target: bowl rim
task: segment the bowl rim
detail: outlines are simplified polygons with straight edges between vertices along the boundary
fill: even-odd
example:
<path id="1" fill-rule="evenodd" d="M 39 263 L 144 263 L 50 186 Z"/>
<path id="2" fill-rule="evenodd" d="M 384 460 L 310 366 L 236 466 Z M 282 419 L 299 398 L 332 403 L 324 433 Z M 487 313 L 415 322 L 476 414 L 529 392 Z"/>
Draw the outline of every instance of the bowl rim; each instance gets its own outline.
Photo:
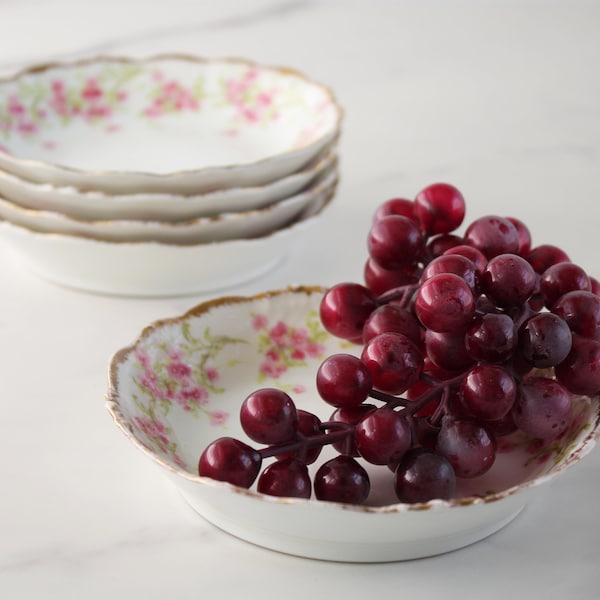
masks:
<path id="1" fill-rule="evenodd" d="M 390 514 L 437 509 L 462 507 L 487 504 L 502 500 L 521 492 L 543 484 L 553 479 L 586 456 L 594 447 L 600 435 L 600 403 L 598 404 L 595 416 L 585 436 L 576 448 L 571 449 L 567 458 L 558 466 L 554 466 L 546 473 L 500 491 L 478 496 L 468 496 L 446 500 L 436 499 L 427 502 L 410 504 L 401 502 L 379 506 L 356 505 L 336 502 L 322 501 L 314 498 L 306 499 L 274 497 L 228 483 L 197 475 L 192 474 L 163 459 L 140 441 L 128 425 L 128 421 L 121 410 L 119 398 L 118 369 L 140 343 L 155 331 L 166 326 L 176 325 L 188 319 L 207 314 L 214 309 L 287 295 L 304 294 L 308 296 L 315 294 L 323 294 L 328 288 L 317 285 L 291 285 L 280 289 L 264 291 L 253 295 L 232 295 L 213 298 L 198 304 L 179 315 L 156 320 L 145 326 L 130 344 L 117 350 L 110 359 L 108 371 L 108 389 L 104 397 L 105 407 L 116 425 L 127 438 L 140 450 L 155 462 L 175 475 L 195 484 L 200 484 L 244 495 L 255 500 L 271 502 L 282 505 L 322 505 L 367 514 Z M 595 395 L 594 399 L 598 401 L 600 397 Z"/>
<path id="2" fill-rule="evenodd" d="M 102 62 L 129 64 L 148 64 L 155 62 L 171 60 L 200 65 L 212 63 L 238 64 L 253 68 L 271 71 L 281 75 L 295 77 L 308 84 L 320 88 L 329 99 L 336 112 L 336 119 L 331 129 L 309 144 L 290 150 L 274 154 L 246 163 L 234 163 L 175 170 L 162 173 L 144 170 L 87 169 L 75 167 L 62 163 L 30 158 L 20 157 L 6 150 L 0 154 L 9 162 L 26 168 L 37 169 L 52 169 L 81 176 L 101 177 L 112 176 L 122 177 L 135 176 L 158 180 L 167 180 L 181 176 L 209 173 L 226 173 L 241 169 L 255 169 L 280 159 L 302 154 L 313 148 L 317 151 L 325 140 L 333 141 L 338 138 L 344 116 L 344 111 L 330 87 L 311 78 L 300 70 L 290 67 L 263 64 L 255 60 L 234 56 L 210 57 L 186 53 L 160 53 L 139 57 L 116 54 L 105 54 L 101 53 L 73 60 L 58 60 L 32 64 L 0 78 L 0 91 L 4 85 L 16 82 L 22 77 L 39 74 L 55 69 L 71 69 Z"/>

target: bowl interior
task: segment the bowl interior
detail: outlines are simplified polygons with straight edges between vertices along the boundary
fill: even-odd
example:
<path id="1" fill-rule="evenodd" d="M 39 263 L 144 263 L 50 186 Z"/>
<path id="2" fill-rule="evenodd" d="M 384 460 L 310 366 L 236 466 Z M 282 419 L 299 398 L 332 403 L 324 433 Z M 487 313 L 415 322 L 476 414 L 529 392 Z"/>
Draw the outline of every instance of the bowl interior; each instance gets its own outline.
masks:
<path id="1" fill-rule="evenodd" d="M 205 60 L 188 57 L 163 57 L 137 61 L 106 57 L 77 63 L 33 68 L 15 77 L 0 82 L 0 150 L 15 157 L 64 165 L 71 168 L 164 173 L 222 165 L 247 164 L 307 146 L 336 129 L 340 116 L 339 109 L 328 89 L 293 71 L 261 66 L 242 60 Z"/>
<path id="2" fill-rule="evenodd" d="M 153 324 L 144 331 L 135 344 L 116 353 L 111 364 L 109 406 L 118 424 L 132 440 L 160 464 L 201 485 L 204 480 L 196 475 L 197 460 L 205 446 L 224 434 L 248 441 L 239 424 L 238 414 L 241 403 L 250 392 L 261 387 L 277 387 L 290 393 L 298 406 L 325 419 L 334 411 L 318 397 L 314 381 L 317 368 L 325 357 L 336 352 L 357 352 L 358 347 L 335 338 L 323 330 L 317 313 L 323 290 L 315 288 L 299 288 L 286 291 L 267 293 L 254 298 L 225 298 L 202 304 L 181 317 Z M 559 439 L 545 444 L 518 433 L 499 439 L 499 453 L 493 468 L 481 478 L 459 481 L 456 498 L 497 499 L 522 487 L 543 481 L 562 471 L 593 447 L 599 418 L 598 399 L 578 398 L 571 426 Z M 372 491 L 367 504 L 378 507 L 396 504 L 388 468 L 366 465 L 371 475 Z M 329 448 L 322 456 L 334 455 Z"/>

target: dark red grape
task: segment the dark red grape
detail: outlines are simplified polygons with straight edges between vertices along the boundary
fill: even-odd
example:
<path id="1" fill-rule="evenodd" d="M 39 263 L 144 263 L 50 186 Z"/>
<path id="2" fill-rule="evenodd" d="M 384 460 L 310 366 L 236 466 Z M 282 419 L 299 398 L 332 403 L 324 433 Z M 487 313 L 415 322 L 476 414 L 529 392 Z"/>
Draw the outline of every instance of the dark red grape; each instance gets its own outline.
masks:
<path id="1" fill-rule="evenodd" d="M 410 503 L 418 503 L 427 502 L 434 499 L 449 499 L 454 495 L 456 487 L 456 476 L 453 468 L 448 459 L 430 449 L 424 448 L 416 448 L 407 452 L 395 470 L 394 484 L 395 492 L 401 502 Z"/>
<path id="2" fill-rule="evenodd" d="M 540 278 L 540 290 L 546 306 L 551 309 L 555 303 L 560 297 L 569 292 L 578 290 L 591 291 L 591 282 L 586 272 L 579 266 L 569 262 L 563 262 L 548 267 L 543 273 Z"/>
<path id="3" fill-rule="evenodd" d="M 369 413 L 376 410 L 376 406 L 369 404 L 363 404 L 356 406 L 339 408 L 330 415 L 330 421 L 345 424 L 350 426 L 354 426 L 360 421 Z M 338 452 L 352 456 L 359 456 L 354 440 L 354 436 L 350 435 L 346 440 L 331 444 Z"/>
<path id="4" fill-rule="evenodd" d="M 425 232 L 430 235 L 449 233 L 460 227 L 465 215 L 465 202 L 461 193 L 454 186 L 444 183 L 437 183 L 428 186 L 418 193 L 415 199 L 415 212 Z"/>
<path id="5" fill-rule="evenodd" d="M 373 311 L 365 323 L 363 330 L 363 337 L 365 344 L 378 334 L 387 332 L 403 334 L 417 345 L 420 345 L 422 341 L 422 331 L 419 323 L 414 315 L 407 310 L 399 306 L 392 304 L 386 304 L 379 307 Z"/>
<path id="6" fill-rule="evenodd" d="M 515 401 L 517 390 L 517 385 L 512 375 L 505 369 L 497 365 L 481 364 L 472 368 L 463 380 L 460 387 L 462 403 L 466 413 L 470 416 L 483 421 L 501 419 L 511 410 Z"/>
<path id="7" fill-rule="evenodd" d="M 373 214 L 373 222 L 377 221 L 387 216 L 394 215 L 398 215 L 406 217 L 416 222 L 418 222 L 415 212 L 415 205 L 413 201 L 405 198 L 391 198 L 380 205 Z"/>
<path id="8" fill-rule="evenodd" d="M 240 411 L 240 423 L 245 433 L 254 441 L 266 444 L 277 444 L 293 440 L 297 434 L 298 420 L 295 404 L 289 395 L 281 390 L 273 388 L 263 388 L 253 392 L 243 401 Z"/>
<path id="9" fill-rule="evenodd" d="M 495 438 L 484 426 L 472 420 L 463 420 L 444 417 L 440 431 L 437 439 L 436 450 L 448 459 L 453 467 L 457 477 L 464 478 L 474 478 L 488 471 L 495 461 L 496 445 Z"/>
<path id="10" fill-rule="evenodd" d="M 534 315 L 523 323 L 519 330 L 519 349 L 522 356 L 533 366 L 539 368 L 546 368 L 556 366 L 567 357 L 571 348 L 572 334 L 566 322 L 556 314 L 545 312 Z"/>
<path id="11" fill-rule="evenodd" d="M 488 260 L 481 251 L 474 247 L 464 244 L 455 246 L 445 251 L 443 255 L 453 255 L 457 254 L 469 259 L 475 265 L 477 274 L 481 274 L 487 265 Z"/>
<path id="12" fill-rule="evenodd" d="M 366 287 L 376 296 L 383 294 L 385 292 L 404 285 L 418 283 L 421 273 L 421 268 L 417 265 L 409 265 L 400 269 L 391 270 L 385 269 L 370 257 L 365 264 L 363 274 Z"/>
<path id="13" fill-rule="evenodd" d="M 257 491 L 268 495 L 280 497 L 291 497 L 308 499 L 312 495 L 311 482 L 307 466 L 302 462 L 294 458 L 285 458 L 285 459 L 274 462 L 267 466 L 260 476 L 257 483 Z"/>
<path id="14" fill-rule="evenodd" d="M 425 347 L 427 355 L 434 364 L 441 369 L 452 372 L 461 371 L 471 366 L 475 361 L 472 356 L 468 353 L 465 344 L 465 334 L 461 332 L 457 333 L 438 333 L 427 329 L 425 336 Z"/>
<path id="15" fill-rule="evenodd" d="M 516 218 L 512 217 L 506 217 L 515 227 L 517 231 L 519 239 L 519 247 L 517 253 L 518 254 L 523 257 L 527 256 L 530 252 L 532 239 L 531 238 L 531 234 L 529 228 L 520 220 Z"/>
<path id="16" fill-rule="evenodd" d="M 418 225 L 413 221 L 405 217 L 397 215 L 390 215 L 377 220 L 370 229 L 367 240 L 367 245 L 370 256 L 385 269 L 399 269 L 414 263 L 422 253 L 424 246 L 424 240 Z"/>
<path id="17" fill-rule="evenodd" d="M 557 380 L 573 394 L 592 395 L 600 393 L 600 342 L 596 340 L 574 335 L 570 352 L 566 358 L 554 368 Z"/>
<path id="18" fill-rule="evenodd" d="M 479 277 L 474 263 L 464 256 L 457 254 L 441 255 L 434 259 L 424 268 L 420 282 L 426 281 L 435 275 L 446 273 L 452 273 L 458 276 L 464 280 L 475 295 L 478 291 Z"/>
<path id="19" fill-rule="evenodd" d="M 481 287 L 486 296 L 498 306 L 504 308 L 509 308 L 519 306 L 525 303 L 536 289 L 537 277 L 531 265 L 523 258 L 515 254 L 501 254 L 491 258 L 481 276 Z"/>
<path id="20" fill-rule="evenodd" d="M 368 414 L 355 426 L 355 444 L 360 455 L 367 461 L 373 464 L 383 465 L 398 462 L 410 447 L 411 443 L 411 432 L 407 420 L 398 412 L 386 407 L 383 407 Z"/>
<path id="21" fill-rule="evenodd" d="M 559 382 L 546 377 L 534 376 L 523 381 L 519 384 L 516 401 L 511 413 L 516 426 L 527 434 L 535 438 L 550 439 L 559 436 L 569 425 L 572 413 L 572 403 L 569 393 Z"/>
<path id="22" fill-rule="evenodd" d="M 474 247 L 481 251 L 488 260 L 500 254 L 517 254 L 520 244 L 519 234 L 515 226 L 508 220 L 502 217 L 493 215 L 489 215 L 480 218 L 472 222 L 467 228 L 464 235 L 465 243 Z"/>
<path id="23" fill-rule="evenodd" d="M 377 305 L 371 291 L 362 285 L 354 283 L 340 283 L 328 289 L 325 293 L 320 304 L 320 317 L 323 327 L 330 333 L 338 337 L 359 343 L 362 343 L 362 331 L 365 322 Z"/>
<path id="24" fill-rule="evenodd" d="M 249 488 L 255 480 L 261 468 L 262 460 L 260 453 L 243 442 L 230 437 L 221 437 L 209 444 L 202 453 L 199 460 L 198 469 L 199 475 L 226 482 L 245 488 Z"/>
<path id="25" fill-rule="evenodd" d="M 299 437 L 309 438 L 321 434 L 321 420 L 314 414 L 298 408 L 297 412 L 298 420 L 298 431 Z M 322 446 L 316 446 L 299 451 L 275 455 L 277 460 L 282 460 L 293 457 L 298 459 L 305 464 L 309 465 L 315 462 L 321 453 Z"/>
<path id="26" fill-rule="evenodd" d="M 370 481 L 366 471 L 353 457 L 341 455 L 326 462 L 319 468 L 314 477 L 313 486 L 316 498 L 325 501 L 362 505 L 368 497 L 370 490 Z"/>
<path id="27" fill-rule="evenodd" d="M 518 339 L 517 332 L 514 322 L 508 315 L 500 313 L 487 313 L 476 318 L 465 336 L 465 345 L 467 353 L 475 360 L 491 363 L 500 363 L 510 359 L 516 347 Z"/>
<path id="28" fill-rule="evenodd" d="M 551 310 L 565 321 L 573 333 L 586 337 L 596 339 L 600 339 L 600 297 L 590 291 L 573 291 L 567 293 L 560 297 Z"/>
<path id="29" fill-rule="evenodd" d="M 373 385 L 376 389 L 393 394 L 401 394 L 414 384 L 419 379 L 423 366 L 423 358 L 417 346 L 407 336 L 397 333 L 382 333 L 371 339 L 364 347 L 360 358 L 371 374 Z"/>
<path id="30" fill-rule="evenodd" d="M 528 255 L 525 257 L 527 260 L 538 274 L 542 274 L 546 269 L 555 264 L 563 262 L 570 262 L 568 255 L 561 249 L 553 245 L 548 244 L 544 244 L 531 249 Z"/>
<path id="31" fill-rule="evenodd" d="M 447 250 L 456 246 L 463 244 L 463 238 L 454 234 L 441 234 L 431 238 L 427 243 L 427 248 L 429 255 L 433 258 L 443 255 Z"/>
<path id="32" fill-rule="evenodd" d="M 414 305 L 417 317 L 427 329 L 441 333 L 461 331 L 465 331 L 472 319 L 476 308 L 474 296 L 468 284 L 460 277 L 451 273 L 442 273 L 434 276 L 422 283 L 417 293 Z"/>
<path id="33" fill-rule="evenodd" d="M 371 373 L 360 359 L 353 355 L 339 353 L 330 356 L 321 363 L 316 376 L 316 385 L 321 398 L 333 406 L 337 407 L 350 406 L 361 404 L 367 398 L 372 386 Z"/>

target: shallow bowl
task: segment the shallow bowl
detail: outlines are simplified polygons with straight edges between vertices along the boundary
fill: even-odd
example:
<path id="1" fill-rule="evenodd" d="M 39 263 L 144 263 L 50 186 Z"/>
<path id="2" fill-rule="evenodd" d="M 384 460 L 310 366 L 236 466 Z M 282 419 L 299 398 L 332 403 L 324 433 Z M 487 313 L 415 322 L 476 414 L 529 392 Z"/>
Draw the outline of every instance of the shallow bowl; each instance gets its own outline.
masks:
<path id="1" fill-rule="evenodd" d="M 290 69 L 265 66 L 242 59 L 209 59 L 180 55 L 164 55 L 143 60 L 109 56 L 71 62 L 36 65 L 0 81 L 0 169 L 31 181 L 116 193 L 160 192 L 198 194 L 220 189 L 263 185 L 300 170 L 338 138 L 343 113 L 329 89 Z"/>
<path id="2" fill-rule="evenodd" d="M 225 213 L 214 216 L 176 222 L 166 221 L 130 220 L 90 220 L 71 217 L 58 212 L 27 209 L 0 197 L 0 219 L 40 232 L 83 236 L 90 239 L 115 242 L 154 242 L 191 245 L 237 239 L 247 239 L 264 236 L 292 222 L 304 211 L 309 210 L 311 206 L 323 204 L 324 200 L 333 194 L 337 184 L 337 169 L 325 174 L 305 190 L 293 196 L 262 208 L 243 212 Z"/>
<path id="3" fill-rule="evenodd" d="M 334 168 L 338 158 L 333 148 L 320 155 L 303 169 L 263 186 L 222 189 L 204 194 L 185 195 L 170 193 L 154 193 L 111 194 L 98 191 L 86 191 L 71 187 L 63 187 L 45 183 L 32 182 L 0 170 L 0 196 L 21 207 L 27 209 L 58 212 L 71 217 L 88 220 L 158 220 L 174 222 L 215 216 L 222 213 L 247 211 L 260 209 L 300 193 L 320 177 Z"/>
<path id="4" fill-rule="evenodd" d="M 502 439 L 501 450 L 491 470 L 476 480 L 461 480 L 455 499 L 413 505 L 398 503 L 391 490 L 391 474 L 386 467 L 365 466 L 371 471 L 372 490 L 366 505 L 356 506 L 313 500 L 275 498 L 196 475 L 200 453 L 213 440 L 224 435 L 248 441 L 237 420 L 241 403 L 250 392 L 261 387 L 277 387 L 291 393 L 297 405 L 326 419 L 333 410 L 318 398 L 314 381 L 317 368 L 325 356 L 358 348 L 330 336 L 320 326 L 318 308 L 324 289 L 302 287 L 264 293 L 253 297 L 223 297 L 198 305 L 182 316 L 149 324 L 132 345 L 115 352 L 110 365 L 107 407 L 119 429 L 173 480 L 183 496 L 200 515 L 221 529 L 243 539 L 271 549 L 311 558 L 355 562 L 379 562 L 418 558 L 450 551 L 481 540 L 511 522 L 535 493 L 593 449 L 600 425 L 600 401 L 596 398 L 577 398 L 571 426 L 561 439 L 545 446 L 514 434 Z"/>
<path id="5" fill-rule="evenodd" d="M 180 245 L 155 242 L 113 242 L 97 240 L 80 236 L 37 232 L 10 222 L 0 220 L 0 239 L 15 256 L 17 266 L 22 265 L 40 277 L 63 286 L 88 292 L 120 296 L 145 297 L 169 297 L 211 292 L 253 280 L 267 273 L 280 264 L 299 243 L 332 201 L 332 194 L 307 207 L 296 220 L 270 234 L 250 239 L 237 239 L 211 243 Z"/>

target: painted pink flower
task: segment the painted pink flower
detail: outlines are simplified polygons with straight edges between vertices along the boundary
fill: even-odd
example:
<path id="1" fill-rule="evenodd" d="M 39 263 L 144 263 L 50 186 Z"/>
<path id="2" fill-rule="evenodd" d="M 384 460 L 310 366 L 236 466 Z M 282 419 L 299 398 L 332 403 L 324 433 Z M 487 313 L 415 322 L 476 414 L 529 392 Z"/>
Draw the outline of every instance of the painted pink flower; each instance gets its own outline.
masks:
<path id="1" fill-rule="evenodd" d="M 17 128 L 19 132 L 26 134 L 32 134 L 37 132 L 38 128 L 38 127 L 35 123 L 28 121 L 23 121 L 18 124 Z"/>
<path id="2" fill-rule="evenodd" d="M 14 116 L 21 116 L 25 114 L 25 108 L 15 95 L 11 95 L 8 100 L 7 108 L 9 113 Z"/>
<path id="3" fill-rule="evenodd" d="M 305 393 L 306 391 L 306 386 L 302 384 L 295 384 L 292 389 L 294 393 L 298 394 Z"/>
<path id="4" fill-rule="evenodd" d="M 306 345 L 305 349 L 308 355 L 313 358 L 317 358 L 324 353 L 324 345 L 319 343 L 311 342 Z"/>
<path id="5" fill-rule="evenodd" d="M 170 376 L 174 379 L 179 380 L 183 380 L 187 378 L 192 374 L 192 370 L 187 364 L 180 362 L 172 362 L 167 367 L 167 371 Z"/>
<path id="6" fill-rule="evenodd" d="M 259 368 L 261 373 L 266 376 L 276 379 L 286 372 L 287 368 L 283 363 L 278 363 L 271 361 L 267 360 L 262 363 Z"/>
<path id="7" fill-rule="evenodd" d="M 252 320 L 252 326 L 254 330 L 259 330 L 264 328 L 267 326 L 268 320 L 266 316 L 264 315 L 255 315 Z"/>
<path id="8" fill-rule="evenodd" d="M 149 367 L 151 363 L 149 355 L 144 351 L 138 348 L 135 352 L 135 356 L 138 362 L 144 367 Z"/>
<path id="9" fill-rule="evenodd" d="M 305 343 L 308 339 L 308 333 L 304 328 L 299 328 L 292 331 L 290 338 L 291 342 L 296 345 L 300 345 Z"/>
<path id="10" fill-rule="evenodd" d="M 216 426 L 224 425 L 227 421 L 229 417 L 229 413 L 221 410 L 215 410 L 209 413 L 211 425 Z"/>
<path id="11" fill-rule="evenodd" d="M 135 417 L 135 422 L 148 439 L 162 446 L 166 446 L 169 442 L 167 429 L 161 421 L 155 419 L 153 420 L 145 416 Z"/>
<path id="12" fill-rule="evenodd" d="M 65 86 L 63 81 L 59 80 L 56 80 L 52 81 L 51 86 L 52 91 L 56 94 L 63 94 L 64 92 Z"/>
<path id="13" fill-rule="evenodd" d="M 206 389 L 200 386 L 194 386 L 181 389 L 178 395 L 177 400 L 183 404 L 192 402 L 201 405 L 205 405 L 208 401 L 209 395 Z"/>
<path id="14" fill-rule="evenodd" d="M 297 348 L 293 350 L 290 357 L 296 360 L 304 360 L 306 357 L 306 353 L 302 350 L 298 348 Z"/>
<path id="15" fill-rule="evenodd" d="M 99 86 L 97 80 L 92 78 L 87 81 L 84 87 L 81 92 L 81 97 L 89 101 L 95 101 L 99 99 L 103 96 L 103 91 Z"/>
<path id="16" fill-rule="evenodd" d="M 219 373 L 215 368 L 211 367 L 207 367 L 205 370 L 205 374 L 207 378 L 211 383 L 216 382 L 219 378 Z"/>

